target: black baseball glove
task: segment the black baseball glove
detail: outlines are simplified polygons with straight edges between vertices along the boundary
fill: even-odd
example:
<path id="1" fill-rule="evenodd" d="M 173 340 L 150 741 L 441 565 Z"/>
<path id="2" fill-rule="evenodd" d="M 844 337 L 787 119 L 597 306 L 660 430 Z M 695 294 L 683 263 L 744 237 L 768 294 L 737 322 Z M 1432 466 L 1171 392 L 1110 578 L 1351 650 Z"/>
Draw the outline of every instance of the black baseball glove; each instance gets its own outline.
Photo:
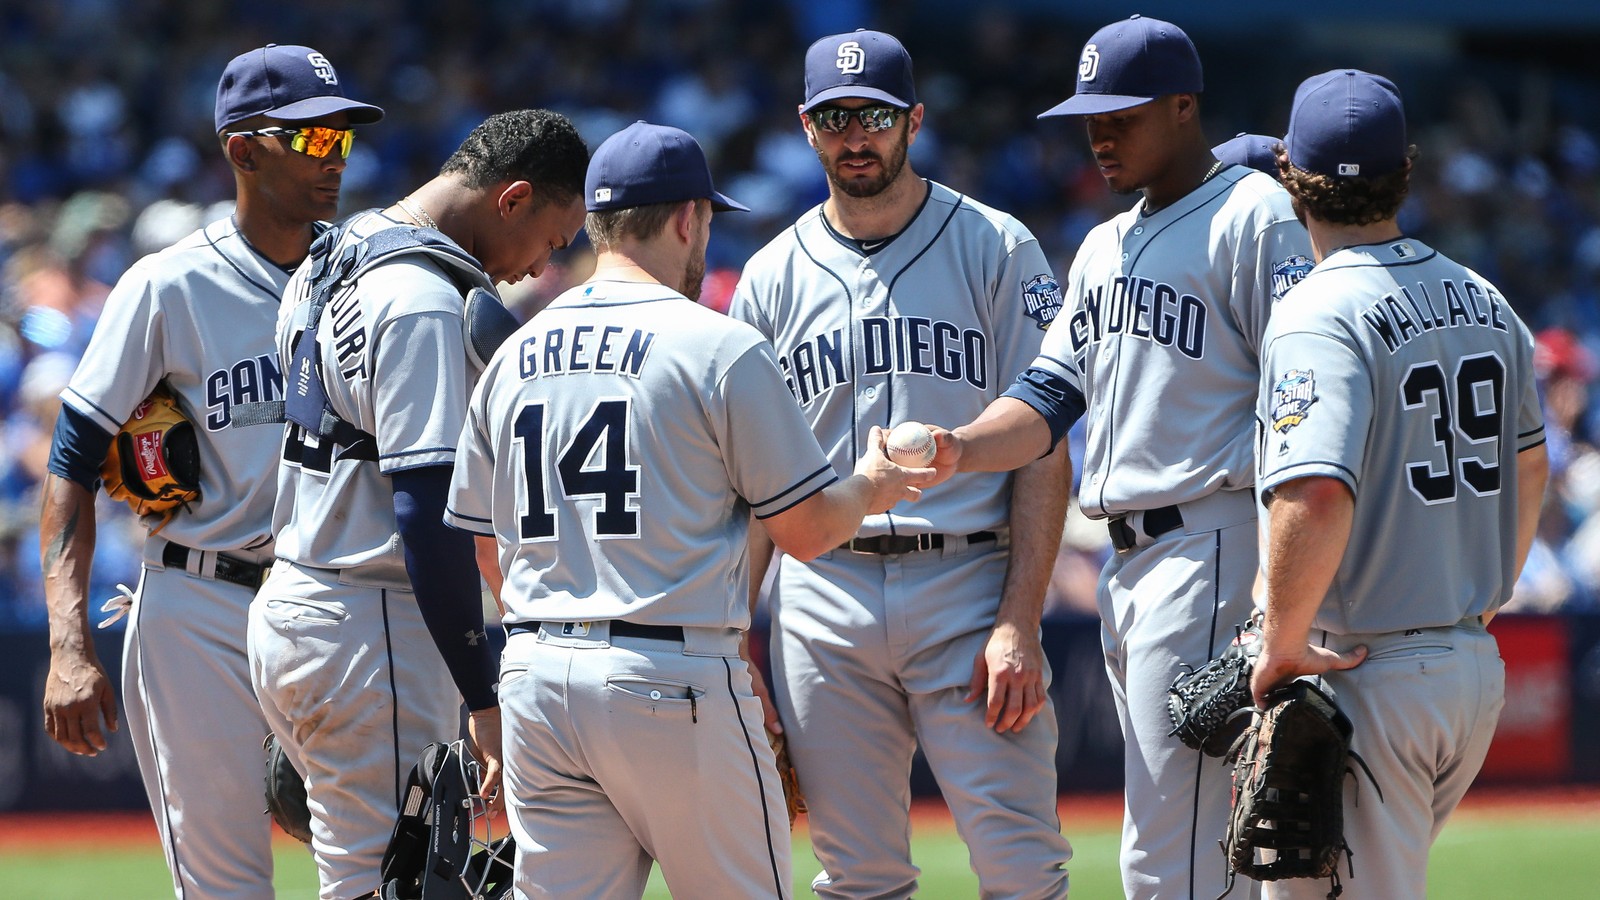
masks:
<path id="1" fill-rule="evenodd" d="M 1341 853 L 1350 865 L 1351 854 L 1343 832 L 1343 780 L 1350 772 L 1349 763 L 1352 759 L 1372 778 L 1361 759 L 1351 751 L 1352 724 L 1329 697 L 1309 681 L 1295 680 L 1269 693 L 1265 710 L 1252 721 L 1229 750 L 1228 760 L 1233 763 L 1232 807 L 1223 847 L 1230 864 L 1229 890 L 1235 873 L 1262 881 L 1290 878 L 1330 878 L 1332 899 L 1342 892 L 1336 868 Z"/>
<path id="2" fill-rule="evenodd" d="M 1172 732 L 1188 747 L 1201 750 L 1212 757 L 1222 757 L 1249 723 L 1254 703 L 1250 685 L 1251 672 L 1261 647 L 1260 619 L 1253 617 L 1245 625 L 1236 629 L 1236 636 L 1220 657 L 1196 669 L 1188 669 L 1177 677 L 1169 688 L 1168 711 L 1174 726 Z"/>
<path id="3" fill-rule="evenodd" d="M 292 765 L 273 734 L 269 733 L 263 745 L 266 752 L 265 791 L 268 812 L 284 832 L 305 843 L 310 843 L 312 839 L 306 789 L 301 775 Z"/>

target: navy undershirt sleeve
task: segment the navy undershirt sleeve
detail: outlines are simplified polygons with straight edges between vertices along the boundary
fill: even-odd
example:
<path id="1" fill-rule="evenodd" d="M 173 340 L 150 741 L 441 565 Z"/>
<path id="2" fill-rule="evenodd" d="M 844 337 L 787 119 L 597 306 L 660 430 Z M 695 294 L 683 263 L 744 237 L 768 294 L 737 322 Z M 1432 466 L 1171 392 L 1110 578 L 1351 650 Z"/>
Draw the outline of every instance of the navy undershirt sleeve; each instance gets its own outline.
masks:
<path id="1" fill-rule="evenodd" d="M 48 471 L 83 486 L 92 493 L 98 490 L 100 483 L 100 470 L 109 453 L 113 436 L 88 417 L 63 403 L 60 408 L 54 429 L 51 449 L 47 464 Z"/>
<path id="2" fill-rule="evenodd" d="M 446 526 L 443 519 L 451 473 L 449 465 L 435 465 L 400 471 L 393 475 L 395 513 L 407 568 L 422 616 L 470 711 L 495 707 L 496 663 L 489 646 L 483 620 L 479 577 L 472 535 Z"/>
<path id="3" fill-rule="evenodd" d="M 1003 395 L 1026 403 L 1044 418 L 1051 431 L 1051 452 L 1086 410 L 1085 398 L 1080 391 L 1058 375 L 1037 367 L 1030 367 L 1022 373 Z"/>

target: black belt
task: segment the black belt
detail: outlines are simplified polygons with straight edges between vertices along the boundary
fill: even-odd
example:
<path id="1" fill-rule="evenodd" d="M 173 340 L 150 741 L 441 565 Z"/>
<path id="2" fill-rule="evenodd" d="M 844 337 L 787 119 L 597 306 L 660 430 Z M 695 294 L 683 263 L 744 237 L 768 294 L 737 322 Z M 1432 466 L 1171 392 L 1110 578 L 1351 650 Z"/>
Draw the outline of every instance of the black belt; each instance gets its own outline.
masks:
<path id="1" fill-rule="evenodd" d="M 253 563 L 220 553 L 213 553 L 215 560 L 215 571 L 213 576 L 200 575 L 200 577 L 211 577 L 255 590 L 261 587 L 269 566 Z M 168 542 L 163 550 L 162 556 L 163 564 L 168 568 L 188 571 L 190 555 L 203 553 L 186 546 Z"/>
<path id="2" fill-rule="evenodd" d="M 1166 506 L 1159 508 L 1148 510 L 1143 513 L 1143 526 L 1145 534 L 1153 540 L 1184 525 L 1178 506 Z M 1117 551 L 1125 552 L 1137 546 L 1137 533 L 1127 521 L 1127 515 L 1113 517 L 1106 523 L 1112 543 Z"/>
<path id="3" fill-rule="evenodd" d="M 884 535 L 854 538 L 842 545 L 837 549 L 866 554 L 890 555 L 941 549 L 945 546 L 947 536 L 942 533 L 908 535 Z M 977 531 L 964 536 L 968 544 L 978 543 L 997 540 L 998 534 L 992 531 Z"/>
<path id="4" fill-rule="evenodd" d="M 684 642 L 684 632 L 682 626 L 651 625 L 635 623 L 624 620 L 609 620 L 609 632 L 612 637 L 628 637 L 675 641 Z M 541 627 L 540 622 L 510 624 L 507 628 L 508 634 L 537 633 Z M 551 623 L 557 627 L 550 630 L 558 632 L 559 623 Z"/>

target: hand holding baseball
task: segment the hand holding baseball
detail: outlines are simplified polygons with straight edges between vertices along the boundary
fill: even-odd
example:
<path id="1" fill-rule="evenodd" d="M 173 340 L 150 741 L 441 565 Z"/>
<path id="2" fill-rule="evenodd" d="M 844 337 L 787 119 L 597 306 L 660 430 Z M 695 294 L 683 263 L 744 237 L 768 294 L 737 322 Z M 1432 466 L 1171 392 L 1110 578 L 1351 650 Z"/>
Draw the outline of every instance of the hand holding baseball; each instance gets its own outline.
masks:
<path id="1" fill-rule="evenodd" d="M 935 458 L 937 450 L 933 436 L 927 426 L 917 422 L 903 422 L 892 429 L 888 436 L 886 444 L 886 454 L 893 463 L 908 468 L 923 468 L 929 466 Z"/>

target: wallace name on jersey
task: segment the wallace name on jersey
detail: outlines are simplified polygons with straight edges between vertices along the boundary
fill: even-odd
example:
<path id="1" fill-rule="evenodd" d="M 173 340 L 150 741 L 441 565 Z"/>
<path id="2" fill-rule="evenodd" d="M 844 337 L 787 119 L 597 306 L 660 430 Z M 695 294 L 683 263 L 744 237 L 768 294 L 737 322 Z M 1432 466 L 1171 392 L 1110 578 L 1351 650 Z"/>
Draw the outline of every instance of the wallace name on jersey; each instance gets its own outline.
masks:
<path id="1" fill-rule="evenodd" d="M 1397 293 L 1387 293 L 1361 313 L 1361 318 L 1392 354 L 1418 335 L 1441 328 L 1471 326 L 1492 328 L 1503 333 L 1508 330 L 1503 308 L 1505 301 L 1493 289 L 1469 280 L 1457 281 L 1446 279 L 1436 283 L 1433 290 L 1420 281 L 1412 287 L 1401 286 Z"/>
<path id="2" fill-rule="evenodd" d="M 1080 359 L 1089 345 L 1098 343 L 1109 336 L 1122 334 L 1175 348 L 1186 357 L 1198 360 L 1204 356 L 1208 311 L 1206 302 L 1194 295 L 1181 293 L 1171 285 L 1140 276 L 1118 276 L 1109 283 L 1084 292 L 1068 323 L 1073 354 Z"/>
<path id="3" fill-rule="evenodd" d="M 857 320 L 853 344 L 854 378 L 887 375 L 925 375 L 984 389 L 988 387 L 988 338 L 982 331 L 926 317 L 902 316 L 894 317 L 867 317 Z M 820 395 L 848 381 L 846 355 L 852 353 L 841 327 L 797 343 L 791 351 L 778 357 L 786 383 L 803 406 Z"/>

